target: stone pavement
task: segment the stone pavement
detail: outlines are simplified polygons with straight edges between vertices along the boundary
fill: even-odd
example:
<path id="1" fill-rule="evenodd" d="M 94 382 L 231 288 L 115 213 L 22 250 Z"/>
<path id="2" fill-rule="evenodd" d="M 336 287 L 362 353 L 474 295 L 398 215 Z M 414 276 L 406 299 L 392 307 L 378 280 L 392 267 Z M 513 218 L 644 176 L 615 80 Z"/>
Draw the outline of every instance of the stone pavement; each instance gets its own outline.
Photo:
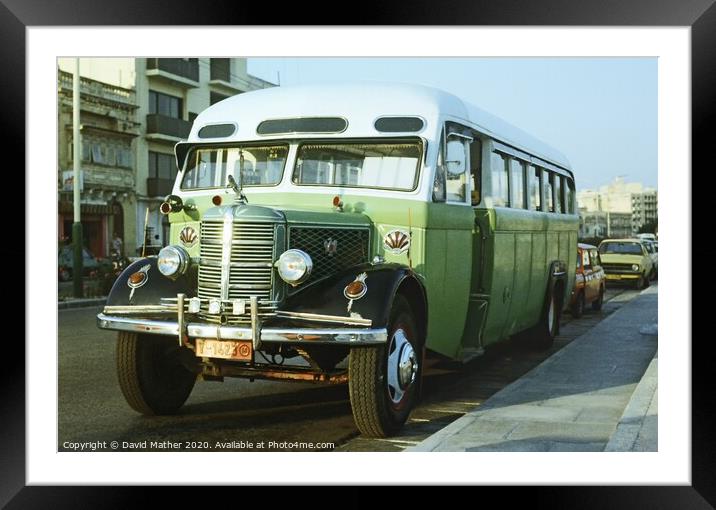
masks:
<path id="1" fill-rule="evenodd" d="M 472 411 L 406 451 L 657 451 L 657 290 L 651 286 L 637 297 L 516 381 L 500 391 Z"/>

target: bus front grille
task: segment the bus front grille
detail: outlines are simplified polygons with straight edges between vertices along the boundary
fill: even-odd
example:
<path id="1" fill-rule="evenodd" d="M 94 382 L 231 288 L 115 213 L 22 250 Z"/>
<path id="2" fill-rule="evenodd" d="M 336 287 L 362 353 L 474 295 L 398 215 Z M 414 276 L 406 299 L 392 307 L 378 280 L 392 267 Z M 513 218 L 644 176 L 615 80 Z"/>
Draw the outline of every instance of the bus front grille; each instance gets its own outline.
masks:
<path id="1" fill-rule="evenodd" d="M 263 223 L 235 222 L 230 225 L 231 244 L 228 253 L 224 251 L 224 233 L 225 225 L 224 221 L 202 221 L 201 236 L 200 261 L 198 279 L 198 297 L 202 299 L 200 316 L 210 322 L 222 322 L 221 314 L 208 314 L 208 303 L 209 299 L 218 299 L 224 302 L 224 323 L 250 322 L 249 307 L 246 305 L 246 313 L 240 316 L 232 316 L 230 302 L 237 299 L 245 300 L 247 304 L 254 295 L 258 300 L 260 316 L 273 316 L 278 304 L 271 299 L 274 280 L 273 264 L 275 259 L 275 223 Z M 230 262 L 228 273 L 224 268 Z M 226 255 L 229 260 L 223 260 Z"/>

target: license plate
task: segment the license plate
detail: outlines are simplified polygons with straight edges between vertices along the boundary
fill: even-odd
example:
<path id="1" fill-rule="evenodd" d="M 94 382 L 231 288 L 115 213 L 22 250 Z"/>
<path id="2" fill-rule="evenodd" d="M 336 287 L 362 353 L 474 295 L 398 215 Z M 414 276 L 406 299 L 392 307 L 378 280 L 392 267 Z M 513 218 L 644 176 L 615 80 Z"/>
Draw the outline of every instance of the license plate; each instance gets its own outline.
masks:
<path id="1" fill-rule="evenodd" d="M 224 340 L 196 339 L 196 357 L 203 357 L 227 359 L 248 361 L 252 361 L 252 345 L 251 341 L 234 341 Z"/>

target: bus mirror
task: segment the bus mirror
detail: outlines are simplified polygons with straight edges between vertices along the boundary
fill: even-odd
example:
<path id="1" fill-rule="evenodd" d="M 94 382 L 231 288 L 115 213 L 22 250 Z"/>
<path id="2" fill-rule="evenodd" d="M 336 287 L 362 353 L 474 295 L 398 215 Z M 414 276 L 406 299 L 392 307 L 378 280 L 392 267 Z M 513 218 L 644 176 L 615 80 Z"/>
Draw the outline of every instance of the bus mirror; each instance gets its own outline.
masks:
<path id="1" fill-rule="evenodd" d="M 446 168 L 448 173 L 452 175 L 459 175 L 465 172 L 466 166 L 466 152 L 464 143 L 460 140 L 449 140 L 447 143 Z"/>

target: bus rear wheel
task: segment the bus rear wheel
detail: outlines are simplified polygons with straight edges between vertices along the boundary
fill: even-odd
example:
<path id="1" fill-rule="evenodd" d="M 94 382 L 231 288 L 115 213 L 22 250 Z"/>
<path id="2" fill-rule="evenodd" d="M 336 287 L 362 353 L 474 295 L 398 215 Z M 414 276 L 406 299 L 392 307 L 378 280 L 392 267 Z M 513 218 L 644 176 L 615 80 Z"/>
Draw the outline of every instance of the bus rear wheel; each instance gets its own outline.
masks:
<path id="1" fill-rule="evenodd" d="M 552 347 L 558 330 L 560 310 L 557 288 L 553 288 L 547 298 L 542 315 L 538 324 L 526 334 L 524 340 L 529 347 L 536 350 L 546 350 Z"/>
<path id="2" fill-rule="evenodd" d="M 118 333 L 116 364 L 118 377 L 121 390 L 131 408 L 144 415 L 161 415 L 174 414 L 185 402 L 192 390 L 196 380 L 196 375 L 181 363 L 181 357 L 188 349 L 178 346 L 175 338 L 152 335 L 142 336 L 129 332 Z"/>
<path id="3" fill-rule="evenodd" d="M 397 295 L 391 313 L 386 344 L 373 347 L 353 348 L 350 353 L 349 362 L 349 391 L 354 420 L 361 434 L 368 437 L 387 437 L 396 433 L 404 424 L 418 399 L 420 380 L 422 374 L 423 346 L 410 305 L 403 296 Z"/>

